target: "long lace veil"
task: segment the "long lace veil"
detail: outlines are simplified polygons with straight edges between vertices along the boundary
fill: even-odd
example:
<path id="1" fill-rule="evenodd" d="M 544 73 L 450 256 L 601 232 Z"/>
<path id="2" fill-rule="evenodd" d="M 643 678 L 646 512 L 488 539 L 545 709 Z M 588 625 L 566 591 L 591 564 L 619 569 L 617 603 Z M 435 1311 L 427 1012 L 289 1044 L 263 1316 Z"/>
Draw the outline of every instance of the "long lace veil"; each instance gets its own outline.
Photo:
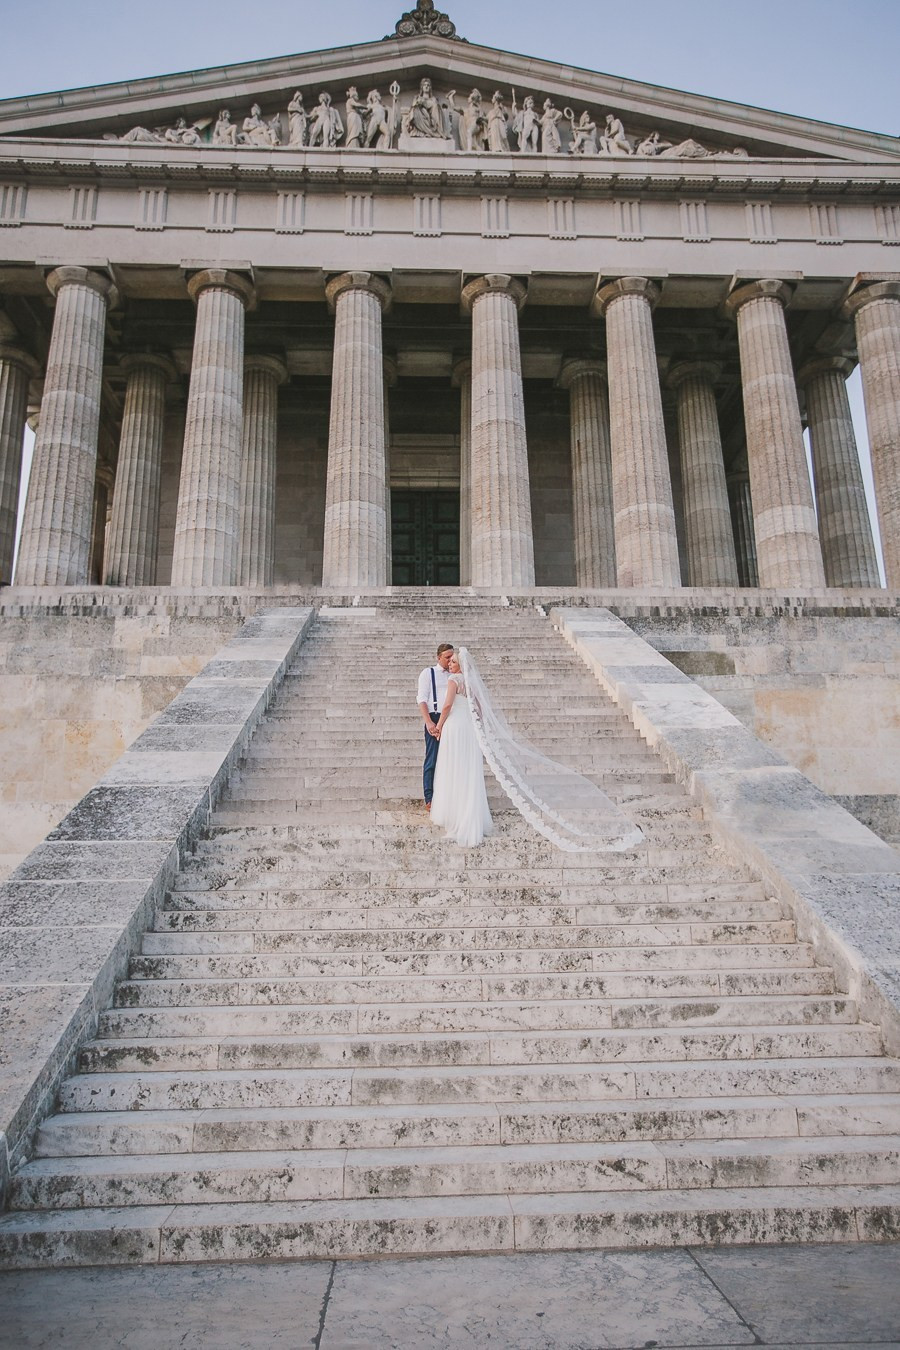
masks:
<path id="1" fill-rule="evenodd" d="M 478 741 L 488 765 L 510 801 L 533 827 L 559 847 L 568 851 L 621 852 L 637 847 L 645 841 L 642 831 L 606 794 L 584 776 L 542 754 L 520 736 L 514 735 L 502 714 L 495 708 L 469 649 L 461 647 L 459 657 Z"/>

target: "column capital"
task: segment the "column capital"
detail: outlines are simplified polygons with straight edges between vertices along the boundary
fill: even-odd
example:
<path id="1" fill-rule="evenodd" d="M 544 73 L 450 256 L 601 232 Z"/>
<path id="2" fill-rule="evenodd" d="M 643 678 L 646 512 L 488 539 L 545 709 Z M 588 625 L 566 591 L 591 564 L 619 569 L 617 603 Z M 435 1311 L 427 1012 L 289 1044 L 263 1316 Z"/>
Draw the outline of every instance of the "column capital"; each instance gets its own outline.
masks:
<path id="1" fill-rule="evenodd" d="M 277 384 L 284 384 L 288 378 L 288 373 L 285 363 L 279 358 L 273 355 L 261 354 L 247 354 L 244 359 L 244 371 L 260 371 L 268 374 L 275 378 Z"/>
<path id="2" fill-rule="evenodd" d="M 136 352 L 123 354 L 119 361 L 119 367 L 126 375 L 130 375 L 135 371 L 147 368 L 157 369 L 163 372 L 168 382 L 176 381 L 178 374 L 177 369 L 170 358 L 161 353 L 145 352 L 147 353 Z"/>
<path id="3" fill-rule="evenodd" d="M 52 295 L 56 297 L 60 289 L 67 285 L 78 285 L 94 291 L 104 299 L 108 307 L 115 305 L 118 299 L 118 292 L 110 278 L 102 273 L 86 267 L 65 265 L 52 269 L 45 277 L 46 284 Z"/>
<path id="4" fill-rule="evenodd" d="M 349 291 L 362 290 L 374 295 L 379 301 L 383 313 L 390 308 L 392 296 L 390 283 L 370 271 L 348 271 L 331 278 L 326 285 L 326 297 L 329 309 L 333 311 L 340 296 Z"/>
<path id="5" fill-rule="evenodd" d="M 464 286 L 461 296 L 461 302 L 465 313 L 470 314 L 476 301 L 486 294 L 494 293 L 507 294 L 513 299 L 519 312 L 523 309 L 527 298 L 527 289 L 524 284 L 509 274 L 491 273 L 473 279 Z"/>
<path id="6" fill-rule="evenodd" d="M 591 307 L 594 314 L 599 317 L 604 317 L 612 303 L 621 298 L 629 296 L 636 296 L 645 300 L 651 309 L 655 307 L 661 295 L 660 287 L 650 278 L 638 276 L 610 280 L 601 285 L 596 294 Z"/>
<path id="7" fill-rule="evenodd" d="M 665 380 L 670 389 L 676 390 L 686 379 L 693 378 L 703 379 L 712 384 L 716 382 L 722 373 L 722 363 L 710 360 L 679 361 L 668 369 Z"/>
<path id="8" fill-rule="evenodd" d="M 887 299 L 900 300 L 900 280 L 894 276 L 879 280 L 867 280 L 856 288 L 844 302 L 841 308 L 841 316 L 850 319 L 862 308 L 873 301 Z"/>
<path id="9" fill-rule="evenodd" d="M 777 300 L 786 309 L 793 295 L 793 287 L 778 278 L 762 278 L 739 286 L 729 294 L 724 303 L 724 312 L 730 317 L 734 319 L 744 304 L 756 299 L 769 298 Z"/>
<path id="10" fill-rule="evenodd" d="M 219 289 L 229 291 L 241 301 L 245 309 L 253 309 L 256 305 L 256 294 L 254 285 L 249 278 L 226 268 L 206 268 L 192 273 L 187 277 L 186 286 L 191 297 L 196 303 L 204 290 L 211 289 Z"/>
<path id="11" fill-rule="evenodd" d="M 802 388 L 811 380 L 822 374 L 832 372 L 838 373 L 845 379 L 850 375 L 855 367 L 855 362 L 847 356 L 833 355 L 818 357 L 806 362 L 797 372 L 796 376 L 797 384 Z"/>
<path id="12" fill-rule="evenodd" d="M 452 369 L 451 382 L 453 387 L 460 387 L 465 379 L 471 375 L 472 371 L 472 365 L 471 358 L 467 356 L 458 358 L 454 363 Z"/>
<path id="13" fill-rule="evenodd" d="M 607 363 L 603 360 L 587 358 L 570 358 L 563 361 L 556 383 L 561 389 L 569 389 L 573 382 L 580 378 L 587 376 L 596 376 L 605 380 L 607 376 Z"/>
<path id="14" fill-rule="evenodd" d="M 22 349 L 5 343 L 0 343 L 0 361 L 8 362 L 18 366 L 31 378 L 35 378 L 39 376 L 41 369 L 39 362 L 32 356 Z"/>

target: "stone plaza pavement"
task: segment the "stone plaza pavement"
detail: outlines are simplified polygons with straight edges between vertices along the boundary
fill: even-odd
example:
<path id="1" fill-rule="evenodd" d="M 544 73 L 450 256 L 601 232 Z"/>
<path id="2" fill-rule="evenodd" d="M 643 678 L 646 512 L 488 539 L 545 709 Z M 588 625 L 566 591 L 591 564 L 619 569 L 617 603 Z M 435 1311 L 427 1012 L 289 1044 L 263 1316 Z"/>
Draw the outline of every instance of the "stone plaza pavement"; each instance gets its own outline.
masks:
<path id="1" fill-rule="evenodd" d="M 25 1350 L 63 1347 L 67 1350 L 167 1350 L 178 1345 L 201 1350 L 265 1350 L 269 1347 L 311 1347 L 315 1350 L 602 1350 L 681 1350 L 735 1347 L 900 1347 L 900 1243 L 737 1247 L 670 1251 L 547 1253 L 367 1261 L 194 1265 L 0 1273 L 0 1345 Z"/>

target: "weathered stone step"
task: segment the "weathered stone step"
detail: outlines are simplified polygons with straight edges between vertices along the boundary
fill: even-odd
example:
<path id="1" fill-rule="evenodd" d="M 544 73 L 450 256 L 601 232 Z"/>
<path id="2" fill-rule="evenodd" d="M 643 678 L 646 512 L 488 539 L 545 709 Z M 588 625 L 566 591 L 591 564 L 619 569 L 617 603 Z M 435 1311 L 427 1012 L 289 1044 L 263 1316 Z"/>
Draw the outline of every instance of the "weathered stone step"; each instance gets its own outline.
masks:
<path id="1" fill-rule="evenodd" d="M 263 975 L 225 978 L 127 979 L 118 984 L 114 1006 L 226 1006 L 230 1004 L 361 1004 L 372 1013 L 388 1014 L 391 1004 L 545 1001 L 552 1005 L 563 1001 L 594 1000 L 637 1000 L 656 997 L 714 999 L 720 996 L 827 995 L 834 991 L 833 972 L 825 969 L 707 970 L 521 975 L 421 976 L 289 976 Z"/>
<path id="2" fill-rule="evenodd" d="M 19 1212 L 0 1218 L 0 1262 L 6 1268 L 22 1268 L 54 1262 L 61 1265 L 94 1265 L 223 1260 L 359 1257 L 434 1253 L 726 1244 L 756 1242 L 885 1240 L 900 1233 L 900 1186 L 809 1186 L 750 1190 L 621 1191 L 507 1196 L 460 1196 L 163 1206 Z"/>
<path id="3" fill-rule="evenodd" d="M 596 952 L 585 948 L 471 951 L 349 951 L 290 954 L 270 952 L 136 957 L 131 960 L 129 970 L 131 980 L 283 978 L 318 976 L 331 978 L 352 977 L 442 976 L 592 973 L 657 972 L 681 977 L 697 969 L 705 974 L 710 970 L 737 972 L 812 969 L 813 950 L 793 944 L 739 945 L 731 946 L 704 946 L 671 948 L 641 947 L 605 948 Z M 823 987 L 832 981 L 817 982 L 817 992 L 831 992 Z"/>
<path id="4" fill-rule="evenodd" d="M 179 907 L 156 911 L 153 929 L 145 937 L 144 952 L 176 950 L 173 944 L 166 945 L 156 940 L 170 935 L 281 934 L 322 934 L 342 930 L 425 932 L 453 930 L 458 941 L 467 945 L 475 940 L 463 936 L 471 929 L 483 930 L 478 945 L 494 943 L 505 929 L 517 931 L 516 945 L 528 945 L 533 940 L 524 935 L 523 929 L 576 928 L 589 924 L 656 924 L 682 921 L 723 923 L 778 920 L 782 909 L 777 900 L 667 902 L 659 904 L 633 903 L 590 905 L 557 902 L 546 908 L 534 904 L 513 906 L 483 905 L 425 906 L 420 902 L 406 906 L 380 906 L 374 919 L 369 908 L 350 904 L 337 908 L 300 908 L 289 904 L 259 908 L 260 893 L 231 893 L 232 905 L 219 904 L 214 894 L 193 892 L 186 896 L 170 897 L 167 903 Z M 293 892 L 296 901 L 302 899 L 302 893 Z M 237 903 L 237 895 L 245 896 L 242 904 Z M 561 939 L 561 945 L 568 945 L 571 939 Z M 188 945 L 177 950 L 193 950 Z"/>
<path id="5" fill-rule="evenodd" d="M 161 1023 L 158 1036 L 130 1036 L 134 1012 L 124 1010 L 101 1014 L 98 1039 L 87 1044 L 79 1054 L 81 1072 L 138 1071 L 144 1069 L 229 1069 L 503 1064 L 644 1061 L 810 1058 L 844 1056 L 879 1056 L 882 1052 L 880 1030 L 865 1024 L 818 1027 L 739 1028 L 722 1030 L 593 1031 L 494 1035 L 340 1036 L 181 1036 L 177 1015 Z"/>
<path id="6" fill-rule="evenodd" d="M 837 1138 L 749 1141 L 662 1141 L 658 1143 L 574 1144 L 331 1150 L 90 1157 L 34 1160 L 11 1183 L 11 1205 L 25 1210 L 118 1206 L 125 1200 L 137 1205 L 286 1202 L 293 1200 L 460 1195 L 540 1194 L 561 1192 L 650 1191 L 715 1187 L 896 1185 L 900 1160 L 900 1137 L 848 1140 Z"/>
<path id="7" fill-rule="evenodd" d="M 253 1109 L 288 1106 L 428 1105 L 458 1102 L 544 1103 L 756 1096 L 766 1095 L 900 1094 L 900 1062 L 882 1058 L 836 1058 L 736 1061 L 697 1061 L 660 1064 L 637 1063 L 504 1066 L 452 1066 L 365 1068 L 147 1071 L 77 1074 L 66 1080 L 60 1092 L 59 1109 L 67 1112 L 158 1109 Z"/>
<path id="8" fill-rule="evenodd" d="M 41 1157 L 299 1149 L 423 1147 L 679 1140 L 733 1140 L 897 1135 L 900 1124 L 900 1095 L 878 1094 L 775 1096 L 535 1104 L 458 1103 L 441 1105 L 307 1107 L 301 1106 L 259 1109 L 106 1111 L 57 1114 L 40 1127 L 35 1152 Z"/>
<path id="9" fill-rule="evenodd" d="M 330 763 L 320 767 L 296 762 L 282 770 L 266 764 L 259 771 L 242 767 L 229 785 L 229 797 L 234 800 L 251 790 L 264 795 L 305 795 L 308 790 L 336 786 L 346 790 L 370 787 L 373 779 L 372 769 Z M 652 789 L 654 793 L 674 783 L 674 778 L 662 764 L 633 763 L 622 768 L 609 767 L 601 763 L 596 771 L 584 764 L 580 765 L 581 771 L 602 788 L 605 782 L 620 783 Z M 414 761 L 401 773 L 384 767 L 377 776 L 379 787 L 385 795 L 399 794 L 408 782 L 410 772 L 420 771 L 421 765 Z"/>

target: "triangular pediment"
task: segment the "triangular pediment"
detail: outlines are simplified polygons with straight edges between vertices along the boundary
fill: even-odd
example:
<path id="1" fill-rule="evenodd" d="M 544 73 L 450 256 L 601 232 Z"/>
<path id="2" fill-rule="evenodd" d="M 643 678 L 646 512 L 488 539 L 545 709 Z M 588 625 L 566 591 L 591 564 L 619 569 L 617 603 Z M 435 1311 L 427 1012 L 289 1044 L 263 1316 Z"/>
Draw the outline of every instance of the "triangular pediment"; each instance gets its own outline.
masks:
<path id="1" fill-rule="evenodd" d="M 592 157 L 596 149 L 624 159 L 631 150 L 644 157 L 683 158 L 724 157 L 774 159 L 821 158 L 859 164 L 900 161 L 900 141 L 897 137 L 847 128 L 526 57 L 425 31 L 341 48 L 149 79 L 0 101 L 0 136 L 71 141 L 123 140 L 186 146 L 195 150 L 214 144 L 221 111 L 228 109 L 227 134 L 237 149 L 303 150 L 288 109 L 298 89 L 303 93 L 303 116 L 313 119 L 323 92 L 342 121 L 335 149 L 347 148 L 346 91 L 355 87 L 361 105 L 375 89 L 391 123 L 391 150 L 401 149 L 402 118 L 410 109 L 424 79 L 430 79 L 440 110 L 446 153 L 467 151 L 465 123 L 471 90 L 479 89 L 485 126 L 496 90 L 509 121 L 508 148 L 518 153 L 520 133 L 514 115 L 530 97 L 539 118 L 547 99 L 559 113 L 560 154 L 567 156 L 583 112 L 589 133 L 580 143 Z M 621 125 L 615 139 L 602 142 L 608 113 Z"/>

